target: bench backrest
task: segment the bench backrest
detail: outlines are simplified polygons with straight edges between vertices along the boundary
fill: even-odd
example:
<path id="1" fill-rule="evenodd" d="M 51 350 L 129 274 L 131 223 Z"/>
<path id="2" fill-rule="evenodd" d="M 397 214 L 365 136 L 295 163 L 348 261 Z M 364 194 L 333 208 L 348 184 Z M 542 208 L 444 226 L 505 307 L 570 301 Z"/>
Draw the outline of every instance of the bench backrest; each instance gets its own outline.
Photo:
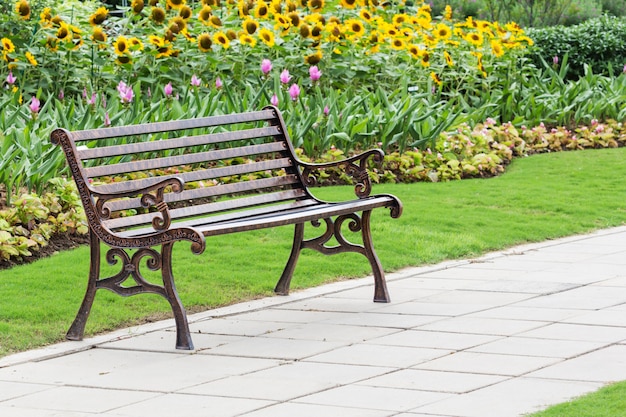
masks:
<path id="1" fill-rule="evenodd" d="M 252 211 L 257 215 L 273 205 L 282 204 L 286 207 L 313 204 L 298 168 L 293 148 L 280 112 L 275 107 L 267 107 L 260 111 L 240 114 L 214 116 L 202 118 L 70 132 L 64 131 L 70 138 L 71 146 L 64 146 L 74 176 L 78 176 L 98 194 L 120 194 L 148 187 L 169 178 L 178 178 L 184 180 L 185 186 L 182 192 L 165 192 L 164 199 L 170 207 L 171 219 L 179 219 L 203 215 L 222 215 L 226 212 Z M 107 213 L 104 223 L 109 229 L 114 230 L 151 223 L 156 214 L 143 208 L 139 196 L 108 200 L 102 207 Z M 92 202 L 96 207 L 97 199 L 92 195 Z"/>

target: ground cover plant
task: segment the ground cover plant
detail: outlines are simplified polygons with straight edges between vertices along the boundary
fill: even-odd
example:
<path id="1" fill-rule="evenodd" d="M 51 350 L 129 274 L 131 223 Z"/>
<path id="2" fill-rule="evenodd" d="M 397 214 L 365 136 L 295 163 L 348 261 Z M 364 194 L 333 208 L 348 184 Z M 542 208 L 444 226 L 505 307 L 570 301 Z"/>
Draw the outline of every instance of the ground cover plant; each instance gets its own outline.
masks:
<path id="1" fill-rule="evenodd" d="M 514 160 L 504 176 L 451 182 L 376 185 L 375 192 L 396 194 L 405 204 L 404 216 L 392 221 L 385 212 L 375 213 L 372 229 L 378 253 L 385 268 L 395 270 L 405 266 L 433 263 L 447 259 L 468 257 L 520 243 L 544 240 L 624 224 L 626 217 L 621 189 L 626 170 L 626 148 L 574 152 L 547 153 Z M 87 277 L 89 248 L 79 247 L 32 263 L 0 271 L 0 291 L 3 295 L 0 313 L 0 355 L 61 341 L 82 299 Z M 175 246 L 177 287 L 186 307 L 192 312 L 270 294 L 288 256 L 292 235 L 292 228 L 278 228 L 209 239 L 205 254 L 195 257 L 183 243 Z M 89 335 L 121 327 L 167 317 L 170 313 L 166 302 L 159 297 L 147 295 L 127 299 L 101 291 L 87 327 Z M 330 258 L 305 250 L 296 269 L 292 286 L 295 290 L 343 278 L 362 276 L 370 272 L 367 263 L 357 254 L 344 254 Z M 323 187 L 316 190 L 323 199 L 340 199 L 353 192 L 352 187 Z"/>

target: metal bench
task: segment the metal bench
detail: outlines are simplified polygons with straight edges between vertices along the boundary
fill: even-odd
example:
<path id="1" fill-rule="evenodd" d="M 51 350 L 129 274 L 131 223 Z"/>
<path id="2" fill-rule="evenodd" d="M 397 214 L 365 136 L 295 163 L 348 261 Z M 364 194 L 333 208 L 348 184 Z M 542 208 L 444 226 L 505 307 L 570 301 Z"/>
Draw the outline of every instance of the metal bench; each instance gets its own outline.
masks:
<path id="1" fill-rule="evenodd" d="M 177 293 L 172 272 L 172 248 L 175 241 L 190 240 L 192 253 L 199 254 L 205 250 L 205 237 L 286 225 L 296 225 L 291 255 L 275 288 L 276 293 L 286 295 L 301 250 L 307 247 L 329 255 L 349 251 L 363 254 L 371 264 L 375 282 L 374 302 L 389 302 L 383 269 L 371 243 L 370 218 L 373 208 L 388 207 L 393 218 L 400 217 L 402 210 L 401 202 L 392 195 L 371 195 L 371 183 L 367 170 L 368 158 L 381 163 L 383 151 L 371 150 L 338 162 L 312 164 L 301 161 L 296 155 L 280 112 L 275 107 L 266 107 L 262 111 L 71 132 L 60 128 L 51 132 L 51 141 L 62 147 L 78 189 L 90 228 L 91 261 L 88 285 L 81 307 L 66 337 L 71 340 L 81 340 L 97 289 L 105 288 L 123 296 L 154 292 L 166 298 L 171 305 L 177 328 L 176 349 L 193 349 L 185 311 Z M 356 199 L 335 203 L 325 202 L 313 197 L 308 188 L 316 184 L 315 171 L 338 166 L 355 180 Z M 106 260 L 111 264 L 121 261 L 123 266 L 115 276 L 101 277 L 101 242 L 108 246 Z M 163 286 L 146 281 L 140 270 L 142 258 L 150 270 L 161 271 Z M 327 227 L 318 238 L 304 239 L 305 222 L 320 227 L 322 219 Z M 341 232 L 345 221 L 349 231 L 362 233 L 362 244 L 350 243 Z M 328 244 L 333 236 L 338 244 Z"/>

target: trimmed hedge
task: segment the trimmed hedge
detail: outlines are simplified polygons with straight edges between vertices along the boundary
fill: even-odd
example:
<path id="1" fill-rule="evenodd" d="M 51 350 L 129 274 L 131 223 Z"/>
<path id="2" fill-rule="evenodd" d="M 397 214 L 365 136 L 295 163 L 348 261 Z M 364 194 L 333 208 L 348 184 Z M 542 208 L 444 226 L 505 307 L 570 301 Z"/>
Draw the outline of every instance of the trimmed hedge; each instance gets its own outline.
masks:
<path id="1" fill-rule="evenodd" d="M 622 18 L 606 16 L 590 20 L 581 24 L 569 27 L 559 26 L 544 28 L 531 28 L 527 30 L 529 37 L 534 40 L 535 44 L 528 52 L 535 65 L 541 68 L 543 65 L 542 60 L 549 64 L 553 64 L 553 58 L 557 56 L 561 64 L 567 54 L 568 69 L 567 78 L 574 80 L 584 75 L 586 65 L 590 66 L 594 73 L 606 75 L 622 71 L 626 63 L 626 20 Z"/>

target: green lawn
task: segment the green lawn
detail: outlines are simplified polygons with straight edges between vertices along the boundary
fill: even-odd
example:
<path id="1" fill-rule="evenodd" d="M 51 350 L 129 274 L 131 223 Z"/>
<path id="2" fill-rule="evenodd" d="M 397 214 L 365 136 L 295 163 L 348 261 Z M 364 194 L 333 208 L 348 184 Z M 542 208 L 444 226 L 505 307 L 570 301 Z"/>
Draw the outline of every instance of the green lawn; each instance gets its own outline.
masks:
<path id="1" fill-rule="evenodd" d="M 545 410 L 528 416 L 529 417 L 626 417 L 626 382 L 621 382 L 603 388 L 595 392 L 571 401 L 553 406 Z"/>
<path id="2" fill-rule="evenodd" d="M 399 219 L 391 219 L 385 210 L 378 210 L 373 217 L 374 242 L 385 269 L 391 271 L 407 266 L 434 263 L 447 259 L 468 257 L 526 242 L 546 240 L 626 223 L 626 162 L 626 148 L 603 150 L 546 154 L 515 160 L 504 175 L 496 178 L 437 183 L 375 185 L 374 192 L 397 194 L 404 203 L 404 215 Z M 288 257 L 291 243 L 291 226 L 208 239 L 206 252 L 198 257 L 190 253 L 188 244 L 182 243 L 175 248 L 175 272 L 179 292 L 187 309 L 193 312 L 252 298 L 270 295 Z M 80 304 L 86 284 L 89 250 L 83 247 L 26 265 L 0 272 L 0 356 L 61 341 Z M 164 299 L 152 295 L 124 298 L 100 291 L 86 329 L 89 335 L 155 319 L 169 317 L 169 305 Z M 329 257 L 306 250 L 301 257 L 293 279 L 293 290 L 336 280 L 366 275 L 371 272 L 365 258 L 356 254 L 345 254 Z M 322 198 L 339 199 L 352 193 L 350 186 L 317 189 Z"/>

